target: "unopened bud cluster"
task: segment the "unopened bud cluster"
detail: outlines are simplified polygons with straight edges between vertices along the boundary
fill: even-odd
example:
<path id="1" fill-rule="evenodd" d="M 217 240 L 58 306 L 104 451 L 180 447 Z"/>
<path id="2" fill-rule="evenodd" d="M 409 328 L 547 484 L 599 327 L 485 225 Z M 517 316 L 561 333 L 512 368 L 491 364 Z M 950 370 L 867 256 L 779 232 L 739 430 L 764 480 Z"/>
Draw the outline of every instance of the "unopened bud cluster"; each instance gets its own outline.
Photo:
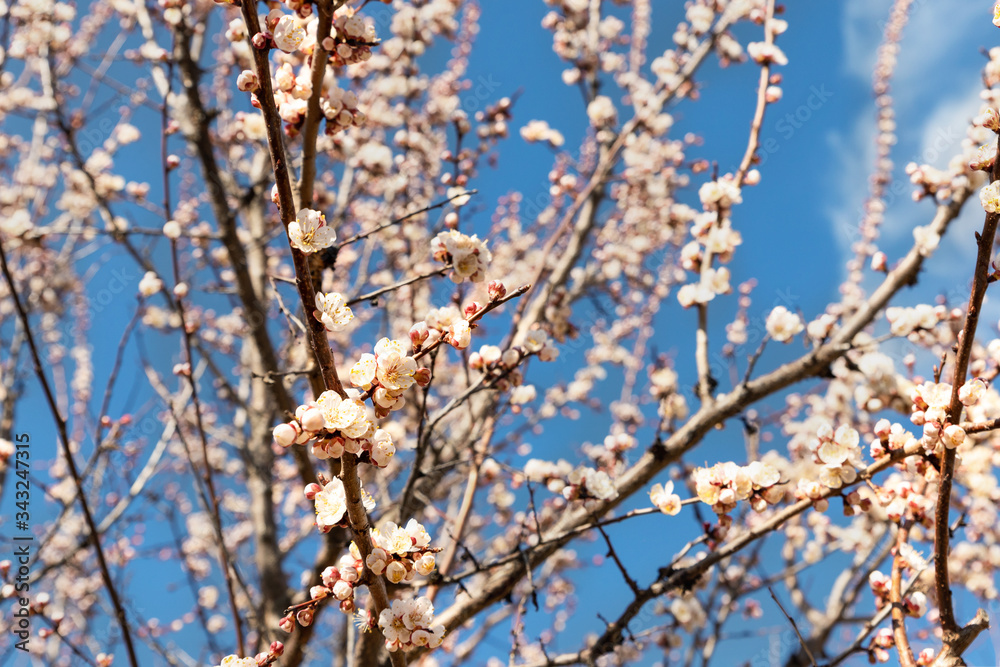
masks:
<path id="1" fill-rule="evenodd" d="M 273 435 L 276 444 L 286 448 L 296 444 L 312 443 L 312 451 L 319 459 L 338 458 L 346 452 L 359 455 L 378 467 L 385 467 L 396 451 L 388 431 L 376 428 L 369 419 L 365 404 L 357 398 L 343 398 L 335 391 L 327 390 L 315 401 L 300 406 L 296 409 L 295 418 L 274 428 Z"/>
<path id="2" fill-rule="evenodd" d="M 738 501 L 747 499 L 756 511 L 762 511 L 769 505 L 777 504 L 784 496 L 784 490 L 779 486 L 780 472 L 770 464 L 755 461 L 746 466 L 740 466 L 733 462 L 720 463 L 708 468 L 699 468 L 694 471 L 697 497 L 712 508 L 720 516 L 726 515 L 735 508 Z"/>

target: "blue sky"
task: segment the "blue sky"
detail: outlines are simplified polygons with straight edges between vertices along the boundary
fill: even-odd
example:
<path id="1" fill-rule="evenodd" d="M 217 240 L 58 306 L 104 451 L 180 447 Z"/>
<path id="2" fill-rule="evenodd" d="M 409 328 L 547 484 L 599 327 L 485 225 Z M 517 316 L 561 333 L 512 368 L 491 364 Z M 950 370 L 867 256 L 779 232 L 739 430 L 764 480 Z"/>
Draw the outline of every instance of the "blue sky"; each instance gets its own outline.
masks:
<path id="1" fill-rule="evenodd" d="M 890 3 L 857 0 L 843 3 L 789 3 L 785 16 L 791 27 L 778 41 L 791 63 L 782 69 L 784 98 L 768 110 L 762 139 L 767 149 L 761 186 L 744 189 L 744 202 L 733 215 L 744 242 L 731 266 L 734 285 L 754 275 L 759 281 L 751 313 L 762 317 L 779 301 L 801 309 L 810 319 L 836 296 L 874 157 L 874 106 L 870 88 L 872 64 Z M 999 34 L 990 23 L 988 3 L 935 3 L 915 1 L 893 84 L 900 139 L 893 153 L 900 190 L 886 216 L 882 246 L 894 260 L 909 245 L 911 228 L 930 219 L 931 203 L 911 203 L 903 168 L 910 159 L 942 167 L 964 136 L 966 121 L 976 112 L 980 68 L 985 61 L 977 50 L 995 45 Z M 477 183 L 482 207 L 474 229 L 485 231 L 496 197 L 518 189 L 528 200 L 546 194 L 551 156 L 544 147 L 525 145 L 516 131 L 531 119 L 544 119 L 564 133 L 571 152 L 587 128 L 579 91 L 561 84 L 561 64 L 552 52 L 550 35 L 538 25 L 548 8 L 540 2 L 501 3 L 484 1 L 481 28 L 470 62 L 471 87 L 464 106 L 470 113 L 502 96 L 518 93 L 509 139 L 501 144 L 498 168 L 481 167 Z M 734 169 L 744 149 L 758 73 L 752 64 L 721 69 L 710 63 L 699 76 L 702 100 L 677 107 L 674 134 L 692 131 L 704 135 L 705 144 L 694 156 L 718 160 L 721 172 Z M 107 289 L 114 299 L 96 314 L 94 332 L 96 385 L 103 388 L 117 342 L 136 304 L 132 298 L 141 273 L 126 263 L 106 261 L 112 251 L 104 249 L 80 259 L 81 270 L 90 269 L 92 295 Z M 951 291 L 966 285 L 974 251 L 971 230 L 981 222 L 979 208 L 971 205 L 922 274 L 922 288 L 901 294 L 901 303 L 928 300 L 928 294 Z M 633 574 L 646 581 L 680 543 L 667 535 L 666 517 L 644 517 L 634 524 L 644 535 L 643 548 L 627 555 Z M 129 593 L 145 614 L 171 620 L 188 609 L 183 595 L 162 596 L 161 580 L 151 582 L 141 562 L 130 567 Z M 558 648 L 570 649 L 582 632 L 600 629 L 592 600 L 601 600 L 600 612 L 611 618 L 625 602 L 595 584 L 579 581 L 580 606 Z M 660 348 L 677 356 L 683 382 L 690 384 L 692 369 L 684 360 L 690 349 L 693 313 L 680 310 L 672 298 L 658 325 L 669 334 Z M 606 417 L 587 415 L 555 436 L 544 434 L 533 444 L 573 460 L 580 443 L 610 424 Z M 763 651 L 788 628 L 765 595 L 759 596 L 766 618 L 752 627 L 776 631 L 754 642 L 727 642 L 720 647 L 719 664 Z M 682 11 L 679 2 L 654 1 L 650 57 L 668 47 L 672 28 Z M 734 458 L 728 435 L 710 438 L 696 456 L 709 462 Z M 996 664 L 991 641 L 982 636 L 970 656 L 970 664 Z M 760 362 L 762 371 L 774 367 L 798 350 L 771 347 Z M 735 309 L 735 298 L 713 305 L 713 321 L 723 324 Z M 569 379 L 575 367 L 568 353 L 550 372 L 558 379 Z M 55 453 L 40 446 L 34 451 L 38 474 L 44 474 L 43 460 Z M 40 443 L 55 441 L 42 424 L 32 427 L 33 438 Z M 495 638 L 496 655 L 502 655 L 509 639 L 506 626 Z M 759 39 L 759 28 L 744 26 L 737 32 L 743 41 Z M 179 644 L 202 641 L 198 634 L 185 631 L 175 638 Z M 135 122 L 153 126 L 158 120 L 152 113 L 140 111 Z M 616 541 L 630 539 L 631 525 L 610 532 Z M 113 288 L 116 269 L 130 285 L 120 292 Z M 614 577 L 613 591 L 623 592 L 616 571 L 605 569 L 603 576 Z M 581 544 L 581 554 L 601 553 L 601 545 Z M 129 154 L 137 170 L 145 164 L 139 149 Z M 165 368 L 176 361 L 177 347 L 171 342 Z M 959 617 L 969 617 L 974 609 L 960 600 Z M 996 309 L 988 307 L 986 321 L 995 331 Z M 601 398 L 617 397 L 618 388 L 610 385 Z M 694 180 L 688 201 L 695 205 L 698 180 Z M 148 535 L 149 544 L 161 544 L 165 537 Z M 151 398 L 141 393 L 130 397 L 141 403 Z M 537 381 L 550 371 L 535 367 Z M 133 379 L 125 376 L 122 387 L 130 387 Z M 153 217 L 137 224 L 155 226 Z M 785 653 L 795 645 L 783 642 Z M 615 97 L 612 86 L 602 91 Z"/>

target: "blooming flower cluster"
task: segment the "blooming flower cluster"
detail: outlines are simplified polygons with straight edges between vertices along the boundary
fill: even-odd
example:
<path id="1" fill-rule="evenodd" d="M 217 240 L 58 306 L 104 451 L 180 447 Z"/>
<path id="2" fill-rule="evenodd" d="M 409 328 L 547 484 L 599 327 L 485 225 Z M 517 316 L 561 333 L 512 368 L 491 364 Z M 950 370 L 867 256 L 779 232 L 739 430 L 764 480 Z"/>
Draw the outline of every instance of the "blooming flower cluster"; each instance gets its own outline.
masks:
<path id="1" fill-rule="evenodd" d="M 823 466 L 820 471 L 819 482 L 830 488 L 839 488 L 845 484 L 852 484 L 857 477 L 857 467 L 861 465 L 860 436 L 855 429 L 847 425 L 840 425 L 835 432 L 830 424 L 824 424 L 819 430 L 811 445 L 816 461 Z"/>
<path id="2" fill-rule="evenodd" d="M 943 306 L 933 306 L 929 304 L 920 304 L 914 307 L 890 307 L 886 309 L 885 314 L 890 326 L 890 332 L 897 336 L 907 336 L 917 330 L 931 330 L 948 316 L 948 310 Z"/>
<path id="3" fill-rule="evenodd" d="M 335 66 L 340 67 L 369 60 L 372 56 L 371 47 L 377 44 L 377 38 L 374 26 L 368 23 L 358 15 L 354 13 L 354 8 L 344 7 L 338 11 L 333 24 L 333 34 L 325 39 L 321 46 L 330 53 L 331 63 Z"/>
<path id="4" fill-rule="evenodd" d="M 880 609 L 888 603 L 891 589 L 891 578 L 878 570 L 873 570 L 868 577 L 869 585 L 875 599 L 876 608 Z M 915 591 L 904 597 L 902 604 L 903 610 L 907 615 L 920 618 L 926 613 L 928 604 L 926 595 L 920 591 Z M 904 544 L 905 547 L 912 549 L 908 544 Z"/>
<path id="5" fill-rule="evenodd" d="M 370 394 L 373 399 L 377 416 L 381 417 L 387 415 L 390 411 L 401 409 L 405 403 L 403 393 L 418 381 L 425 385 L 430 378 L 428 369 L 419 369 L 413 357 L 407 355 L 404 345 L 401 341 L 392 340 L 384 337 L 375 345 L 374 354 L 365 353 L 350 371 L 350 380 L 353 386 L 361 388 Z"/>
<path id="6" fill-rule="evenodd" d="M 326 134 L 333 134 L 353 126 L 361 126 L 366 120 L 365 114 L 358 109 L 358 97 L 353 91 L 346 91 L 336 86 L 332 86 L 325 96 L 320 99 L 321 108 L 327 121 L 326 128 Z"/>
<path id="7" fill-rule="evenodd" d="M 540 120 L 531 120 L 520 131 L 521 137 L 528 142 L 545 142 L 555 148 L 561 147 L 564 142 L 564 138 L 561 132 L 550 127 L 546 121 Z"/>
<path id="8" fill-rule="evenodd" d="M 708 468 L 698 468 L 693 473 L 698 499 L 711 506 L 718 515 L 728 514 L 740 500 L 749 500 L 755 511 L 762 511 L 769 504 L 776 504 L 784 495 L 783 489 L 778 486 L 780 479 L 780 472 L 770 464 L 755 461 L 746 466 L 740 466 L 733 462 L 720 463 Z"/>
<path id="9" fill-rule="evenodd" d="M 388 431 L 377 429 L 369 419 L 365 405 L 360 399 L 351 397 L 343 398 L 334 390 L 324 391 L 317 400 L 297 407 L 295 419 L 274 427 L 273 434 L 275 442 L 283 447 L 312 442 L 312 451 L 319 459 L 338 458 L 345 452 L 356 454 L 366 453 L 370 462 L 379 467 L 385 467 L 396 451 Z"/>
<path id="10" fill-rule="evenodd" d="M 217 667 L 263 667 L 274 664 L 284 651 L 284 645 L 278 641 L 273 641 L 268 648 L 268 651 L 260 652 L 253 658 L 248 657 L 242 658 L 235 654 L 226 656 Z M 98 657 L 97 663 L 103 667 L 109 667 L 112 663 L 112 659 L 100 659 L 106 655 L 102 653 Z"/>
<path id="11" fill-rule="evenodd" d="M 705 211 L 716 211 L 730 208 L 736 204 L 742 203 L 741 191 L 731 175 L 727 175 L 718 179 L 704 183 L 699 189 L 699 197 Z"/>
<path id="12" fill-rule="evenodd" d="M 924 439 L 929 446 L 939 437 L 944 446 L 949 449 L 956 448 L 966 440 L 966 434 L 960 425 L 949 422 L 948 412 L 954 387 L 948 383 L 925 382 L 913 388 L 912 393 L 913 404 L 910 419 L 915 425 L 923 427 Z M 986 384 L 981 378 L 974 378 L 959 388 L 959 400 L 963 406 L 974 406 L 983 396 L 987 388 Z"/>
<path id="13" fill-rule="evenodd" d="M 588 499 L 607 500 L 615 498 L 618 494 L 613 481 L 606 471 L 581 466 L 573 470 L 567 478 L 567 484 L 562 490 L 562 496 L 568 500 Z"/>
<path id="14" fill-rule="evenodd" d="M 391 608 L 383 610 L 379 616 L 378 623 L 385 639 L 386 648 L 391 652 L 402 650 L 408 651 L 421 647 L 434 648 L 441 645 L 445 630 L 443 625 L 433 623 L 434 606 L 431 600 L 425 597 L 407 600 L 399 599 L 393 600 Z"/>
<path id="15" fill-rule="evenodd" d="M 253 658 L 248 657 L 246 658 L 242 658 L 237 655 L 233 654 L 222 659 L 221 663 L 216 667 L 258 667 L 257 661 Z"/>
<path id="16" fill-rule="evenodd" d="M 433 256 L 436 260 L 452 265 L 451 280 L 457 284 L 467 279 L 473 282 L 481 282 L 485 280 L 485 273 L 492 256 L 486 245 L 486 241 L 480 241 L 476 235 L 469 236 L 455 230 L 448 230 L 438 234 L 431 242 Z"/>
<path id="17" fill-rule="evenodd" d="M 675 370 L 667 366 L 650 368 L 650 394 L 659 401 L 658 414 L 663 420 L 682 419 L 688 415 L 688 407 L 684 395 L 678 391 L 678 376 Z"/>
<path id="18" fill-rule="evenodd" d="M 567 500 L 588 499 L 599 499 L 603 500 L 615 498 L 618 494 L 611 477 L 604 471 L 581 466 L 574 469 L 571 463 L 561 459 L 557 462 L 553 462 L 539 459 L 529 459 L 524 466 L 524 475 L 528 481 L 545 484 L 549 491 L 563 495 Z"/>
<path id="19" fill-rule="evenodd" d="M 364 561 L 374 575 L 384 575 L 389 582 L 395 584 L 405 581 L 411 581 L 417 573 L 427 577 L 435 567 L 435 549 L 430 548 L 430 537 L 425 528 L 414 519 L 410 519 L 405 528 L 388 521 L 380 530 L 372 529 L 373 550 Z"/>
<path id="20" fill-rule="evenodd" d="M 433 344 L 442 339 L 457 349 L 465 349 L 471 343 L 471 327 L 466 317 L 453 304 L 439 308 L 430 310 L 422 321 L 416 322 L 409 331 L 409 336 L 413 344 L 414 350 Z M 473 305 L 472 311 L 478 310 L 477 304 Z"/>
<path id="21" fill-rule="evenodd" d="M 337 237 L 335 232 L 327 223 L 324 215 L 319 211 L 304 208 L 299 211 L 295 220 L 289 223 L 287 231 L 292 246 L 304 253 L 308 254 L 318 252 L 332 246 Z"/>
<path id="22" fill-rule="evenodd" d="M 732 229 L 731 221 L 727 214 L 730 208 L 742 201 L 740 189 L 731 175 L 727 174 L 719 179 L 705 183 L 699 188 L 699 195 L 705 212 L 696 215 L 694 223 L 691 227 L 692 240 L 681 249 L 680 263 L 683 268 L 699 273 L 699 282 L 683 285 L 677 293 L 678 302 L 686 308 L 696 304 L 704 304 L 714 299 L 716 295 L 729 293 L 732 289 L 730 283 L 730 270 L 726 267 L 712 267 L 713 258 L 724 264 L 731 261 L 735 248 L 742 244 L 742 234 Z"/>

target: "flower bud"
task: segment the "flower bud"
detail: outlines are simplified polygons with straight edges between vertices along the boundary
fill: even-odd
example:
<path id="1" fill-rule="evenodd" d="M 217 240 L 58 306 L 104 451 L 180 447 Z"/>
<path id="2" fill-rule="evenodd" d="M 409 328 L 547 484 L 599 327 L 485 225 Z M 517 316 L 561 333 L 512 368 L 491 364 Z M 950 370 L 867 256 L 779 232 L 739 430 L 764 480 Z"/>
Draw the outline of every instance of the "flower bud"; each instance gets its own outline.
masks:
<path id="1" fill-rule="evenodd" d="M 482 306 L 476 301 L 473 301 L 464 307 L 464 315 L 466 318 L 470 318 L 481 310 Z"/>
<path id="2" fill-rule="evenodd" d="M 259 80 L 256 74 L 250 70 L 244 70 L 237 76 L 237 86 L 240 91 L 247 92 L 252 92 L 257 90 L 259 86 Z"/>
<path id="3" fill-rule="evenodd" d="M 871 265 L 872 270 L 882 272 L 887 272 L 887 254 L 881 251 L 872 254 Z"/>
<path id="4" fill-rule="evenodd" d="M 353 597 L 354 593 L 352 584 L 342 579 L 334 583 L 332 590 L 333 594 L 337 599 L 342 601 Z"/>
<path id="5" fill-rule="evenodd" d="M 333 566 L 329 566 L 322 571 L 321 576 L 324 585 L 328 588 L 332 587 L 340 578 L 339 570 Z"/>
<path id="6" fill-rule="evenodd" d="M 429 384 L 432 378 L 432 372 L 430 368 L 426 367 L 420 367 L 415 372 L 413 376 L 418 386 L 425 387 Z"/>
<path id="7" fill-rule="evenodd" d="M 275 442 L 282 447 L 286 448 L 291 446 L 298 437 L 301 431 L 296 422 L 283 423 L 276 426 L 273 430 L 273 437 Z"/>
<path id="8" fill-rule="evenodd" d="M 294 623 L 291 615 L 286 615 L 280 619 L 279 624 L 278 623 L 280 629 L 287 633 L 291 633 L 294 628 Z"/>
<path id="9" fill-rule="evenodd" d="M 304 489 L 304 493 L 305 497 L 309 500 L 313 500 L 316 494 L 320 492 L 322 488 L 319 484 L 315 483 L 311 483 L 306 485 Z"/>
<path id="10" fill-rule="evenodd" d="M 314 617 L 314 610 L 310 608 L 300 609 L 296 614 L 296 619 L 299 624 L 304 627 L 308 626 L 311 624 Z"/>
<path id="11" fill-rule="evenodd" d="M 482 370 L 484 366 L 484 362 L 482 357 L 479 352 L 472 352 L 469 356 L 468 365 L 471 370 Z"/>
<path id="12" fill-rule="evenodd" d="M 162 229 L 163 235 L 172 240 L 178 239 L 181 235 L 182 231 L 179 223 L 174 220 L 169 220 L 163 225 Z"/>
<path id="13" fill-rule="evenodd" d="M 326 422 L 322 412 L 318 407 L 311 407 L 302 414 L 300 419 L 302 426 L 305 430 L 314 432 L 319 431 L 325 428 Z"/>
<path id="14" fill-rule="evenodd" d="M 429 330 L 425 321 L 421 321 L 414 324 L 409 331 L 409 336 L 415 349 L 416 348 L 422 345 L 427 339 L 429 335 Z"/>
<path id="15" fill-rule="evenodd" d="M 259 32 L 251 38 L 251 42 L 254 48 L 261 50 L 268 48 L 271 42 L 271 37 L 270 33 L 264 32 Z"/>
<path id="16" fill-rule="evenodd" d="M 278 641 L 273 641 L 269 647 L 269 651 L 270 655 L 277 656 L 281 656 L 284 650 L 284 646 L 282 642 Z"/>

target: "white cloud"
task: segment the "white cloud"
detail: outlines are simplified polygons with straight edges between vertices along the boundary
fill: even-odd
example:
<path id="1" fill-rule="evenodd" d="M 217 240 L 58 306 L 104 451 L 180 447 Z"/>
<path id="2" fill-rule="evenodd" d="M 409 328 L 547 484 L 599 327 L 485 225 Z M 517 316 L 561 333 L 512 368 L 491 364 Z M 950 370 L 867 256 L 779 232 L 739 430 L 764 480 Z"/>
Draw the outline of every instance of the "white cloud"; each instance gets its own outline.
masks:
<path id="1" fill-rule="evenodd" d="M 935 3 L 919 0 L 912 5 L 900 48 L 891 88 L 901 146 L 892 150 L 896 178 L 904 178 L 900 170 L 910 161 L 925 162 L 942 168 L 958 150 L 968 121 L 977 111 L 980 81 L 974 65 L 980 43 L 990 44 L 994 29 L 981 3 Z M 868 177 L 875 161 L 875 104 L 857 106 L 845 132 L 832 132 L 827 141 L 833 152 L 831 182 L 834 188 L 827 213 L 835 226 L 835 235 L 844 262 L 850 255 L 862 206 L 869 193 Z M 859 0 L 845 3 L 841 28 L 845 54 L 842 75 L 855 81 L 859 91 L 871 89 L 872 73 L 892 2 Z M 905 181 L 894 184 L 896 196 L 888 196 L 886 216 L 882 229 L 882 242 L 908 242 L 914 225 L 926 223 L 931 205 L 926 202 L 917 208 L 906 202 L 913 188 Z M 932 281 L 944 263 L 954 281 L 954 267 L 964 264 L 968 250 L 946 244 L 937 255 L 949 255 L 945 261 L 930 262 L 928 278 Z"/>

